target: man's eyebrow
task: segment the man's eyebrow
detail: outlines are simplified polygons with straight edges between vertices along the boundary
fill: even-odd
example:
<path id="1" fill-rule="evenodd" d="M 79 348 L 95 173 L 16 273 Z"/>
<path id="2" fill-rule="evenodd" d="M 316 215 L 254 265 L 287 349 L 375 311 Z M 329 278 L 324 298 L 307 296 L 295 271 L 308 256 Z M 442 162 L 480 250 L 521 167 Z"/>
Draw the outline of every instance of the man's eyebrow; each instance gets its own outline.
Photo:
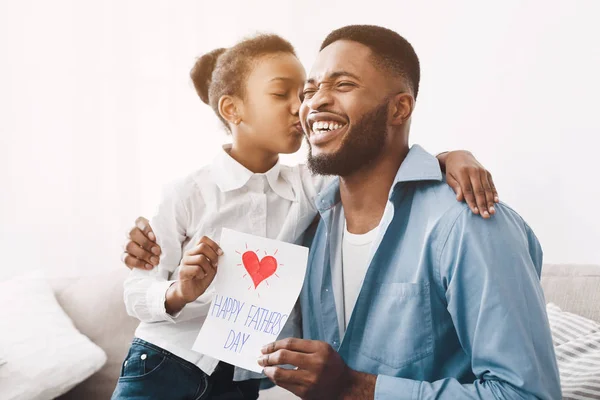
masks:
<path id="1" fill-rule="evenodd" d="M 328 75 L 325 79 L 332 80 L 342 77 L 349 77 L 354 79 L 360 81 L 360 78 L 356 75 L 350 72 L 341 70 L 343 71 L 337 71 L 332 73 Z M 315 78 L 311 78 L 307 80 L 306 84 L 310 84 L 315 85 L 316 81 L 316 79 Z"/>

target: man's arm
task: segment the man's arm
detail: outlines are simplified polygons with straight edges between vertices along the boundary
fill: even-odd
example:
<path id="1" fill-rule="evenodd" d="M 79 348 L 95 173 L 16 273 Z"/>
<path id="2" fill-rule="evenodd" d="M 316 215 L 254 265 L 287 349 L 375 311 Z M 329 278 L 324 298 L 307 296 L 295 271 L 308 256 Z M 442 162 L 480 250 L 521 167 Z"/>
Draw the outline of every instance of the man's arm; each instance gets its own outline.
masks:
<path id="1" fill-rule="evenodd" d="M 462 384 L 455 379 L 448 378 L 433 382 L 423 382 L 381 375 L 377 379 L 374 398 L 389 399 L 561 399 L 561 392 L 557 365 L 545 308 L 545 302 L 539 279 L 542 262 L 542 251 L 532 231 L 516 213 L 504 205 L 498 205 L 496 217 L 485 222 L 465 210 L 460 213 L 447 234 L 438 254 L 439 286 L 447 301 L 447 306 L 463 349 L 471 357 L 471 367 L 476 379 L 472 384 Z"/>
<path id="2" fill-rule="evenodd" d="M 136 268 L 141 269 L 151 270 L 158 265 L 161 253 L 161 249 L 156 242 L 156 237 L 150 225 L 149 221 L 145 218 L 140 216 L 135 220 L 135 225 L 128 234 L 128 240 L 124 247 L 124 252 L 122 258 L 123 263 L 130 269 Z"/>

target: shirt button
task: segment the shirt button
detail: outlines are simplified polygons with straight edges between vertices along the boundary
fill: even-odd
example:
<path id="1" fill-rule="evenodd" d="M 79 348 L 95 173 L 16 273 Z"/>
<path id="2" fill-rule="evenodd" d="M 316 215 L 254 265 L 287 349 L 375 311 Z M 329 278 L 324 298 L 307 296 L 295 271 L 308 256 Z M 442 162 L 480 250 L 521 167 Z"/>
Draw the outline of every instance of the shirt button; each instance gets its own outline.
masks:
<path id="1" fill-rule="evenodd" d="M 336 348 L 338 346 L 338 342 L 337 341 L 333 341 L 333 344 Z"/>
<path id="2" fill-rule="evenodd" d="M 326 292 L 329 292 L 329 289 L 325 289 Z"/>
<path id="3" fill-rule="evenodd" d="M 146 354 L 142 354 L 140 358 L 142 359 L 140 360 L 144 360 L 148 357 L 147 356 Z"/>

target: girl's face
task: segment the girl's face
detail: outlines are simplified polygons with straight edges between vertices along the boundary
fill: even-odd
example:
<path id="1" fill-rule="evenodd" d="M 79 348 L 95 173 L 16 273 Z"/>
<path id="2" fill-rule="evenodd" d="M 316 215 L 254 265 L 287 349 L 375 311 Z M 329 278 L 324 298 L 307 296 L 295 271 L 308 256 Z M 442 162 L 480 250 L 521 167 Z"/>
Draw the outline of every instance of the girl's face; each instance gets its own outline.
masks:
<path id="1" fill-rule="evenodd" d="M 252 70 L 247 79 L 245 96 L 242 103 L 242 121 L 235 139 L 246 148 L 259 150 L 274 154 L 285 153 L 294 153 L 300 148 L 304 134 L 299 118 L 300 96 L 306 77 L 305 71 L 297 57 L 288 53 L 276 53 L 263 56 L 256 60 Z"/>

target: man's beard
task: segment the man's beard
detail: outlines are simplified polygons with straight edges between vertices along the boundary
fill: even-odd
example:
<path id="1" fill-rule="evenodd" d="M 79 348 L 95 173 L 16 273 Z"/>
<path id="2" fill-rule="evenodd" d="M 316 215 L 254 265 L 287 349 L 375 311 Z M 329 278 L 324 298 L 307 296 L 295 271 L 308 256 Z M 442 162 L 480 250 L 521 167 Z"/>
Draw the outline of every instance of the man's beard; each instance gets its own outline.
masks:
<path id="1" fill-rule="evenodd" d="M 308 167 L 313 174 L 328 175 L 348 176 L 374 161 L 382 152 L 384 148 L 387 124 L 388 102 L 384 101 L 383 103 L 364 115 L 358 123 L 350 129 L 342 140 L 340 148 L 332 154 L 322 154 L 314 156 L 312 153 L 312 147 L 309 141 L 309 151 L 307 163 Z"/>

